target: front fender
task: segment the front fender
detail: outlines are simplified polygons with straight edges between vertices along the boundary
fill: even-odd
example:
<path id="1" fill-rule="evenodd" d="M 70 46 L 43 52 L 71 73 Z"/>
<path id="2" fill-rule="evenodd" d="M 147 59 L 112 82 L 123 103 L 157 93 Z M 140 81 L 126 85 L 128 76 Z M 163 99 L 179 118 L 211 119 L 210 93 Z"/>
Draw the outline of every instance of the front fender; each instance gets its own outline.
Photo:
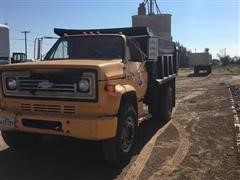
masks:
<path id="1" fill-rule="evenodd" d="M 106 90 L 106 95 L 103 102 L 103 107 L 102 105 L 105 114 L 108 115 L 117 115 L 123 95 L 130 92 L 136 92 L 136 89 L 132 86 L 128 84 L 124 85 L 118 84 L 116 85 L 115 86 L 115 92 L 107 92 Z"/>

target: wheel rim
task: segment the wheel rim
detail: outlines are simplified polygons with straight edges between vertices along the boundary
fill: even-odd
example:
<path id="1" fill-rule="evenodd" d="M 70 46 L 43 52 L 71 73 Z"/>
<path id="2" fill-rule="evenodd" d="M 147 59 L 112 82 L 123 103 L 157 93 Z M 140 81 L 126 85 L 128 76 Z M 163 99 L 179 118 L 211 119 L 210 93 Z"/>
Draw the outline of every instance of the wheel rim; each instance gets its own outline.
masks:
<path id="1" fill-rule="evenodd" d="M 134 121 L 132 117 L 128 117 L 126 121 L 124 122 L 121 135 L 121 140 L 120 138 L 121 143 L 121 147 L 122 151 L 126 153 L 130 151 L 133 144 L 135 132 L 135 128 Z"/>

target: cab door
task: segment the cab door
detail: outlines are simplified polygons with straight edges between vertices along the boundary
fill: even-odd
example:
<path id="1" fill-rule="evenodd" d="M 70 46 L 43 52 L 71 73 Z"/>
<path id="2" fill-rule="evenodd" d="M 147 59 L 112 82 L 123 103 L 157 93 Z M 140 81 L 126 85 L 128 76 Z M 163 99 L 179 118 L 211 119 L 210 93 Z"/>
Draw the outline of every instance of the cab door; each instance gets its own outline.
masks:
<path id="1" fill-rule="evenodd" d="M 125 68 L 128 80 L 129 80 L 129 84 L 131 84 L 136 90 L 137 95 L 138 99 L 140 99 L 145 95 L 147 88 L 147 79 L 148 81 L 147 72 L 145 66 L 145 61 L 143 53 L 140 50 L 140 46 L 134 41 L 128 39 L 127 42 L 126 53 L 126 57 Z"/>

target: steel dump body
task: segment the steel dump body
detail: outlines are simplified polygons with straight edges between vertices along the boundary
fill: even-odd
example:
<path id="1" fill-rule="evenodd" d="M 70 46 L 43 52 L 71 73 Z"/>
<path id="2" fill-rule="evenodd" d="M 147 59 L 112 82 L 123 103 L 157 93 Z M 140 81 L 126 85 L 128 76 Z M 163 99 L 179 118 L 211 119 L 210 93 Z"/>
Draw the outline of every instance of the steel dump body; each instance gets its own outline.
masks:
<path id="1" fill-rule="evenodd" d="M 207 66 L 212 64 L 212 57 L 209 53 L 205 52 L 201 53 L 191 53 L 188 55 L 189 59 L 190 66 L 205 65 Z"/>

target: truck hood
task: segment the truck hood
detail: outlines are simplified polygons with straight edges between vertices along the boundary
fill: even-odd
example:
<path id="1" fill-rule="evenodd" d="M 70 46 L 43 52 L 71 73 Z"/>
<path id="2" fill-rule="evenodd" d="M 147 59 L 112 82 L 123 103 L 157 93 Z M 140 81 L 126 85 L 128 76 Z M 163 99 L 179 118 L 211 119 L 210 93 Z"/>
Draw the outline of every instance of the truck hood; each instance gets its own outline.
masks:
<path id="1" fill-rule="evenodd" d="M 122 78 L 124 77 L 123 66 L 122 59 L 118 59 L 100 60 L 96 60 L 88 59 L 84 60 L 80 59 L 82 60 L 65 60 L 49 61 L 45 61 L 29 62 L 23 63 L 11 64 L 0 66 L 0 70 L 3 71 L 25 71 L 35 69 L 96 69 L 98 73 L 98 79 L 101 80 L 106 80 Z"/>

